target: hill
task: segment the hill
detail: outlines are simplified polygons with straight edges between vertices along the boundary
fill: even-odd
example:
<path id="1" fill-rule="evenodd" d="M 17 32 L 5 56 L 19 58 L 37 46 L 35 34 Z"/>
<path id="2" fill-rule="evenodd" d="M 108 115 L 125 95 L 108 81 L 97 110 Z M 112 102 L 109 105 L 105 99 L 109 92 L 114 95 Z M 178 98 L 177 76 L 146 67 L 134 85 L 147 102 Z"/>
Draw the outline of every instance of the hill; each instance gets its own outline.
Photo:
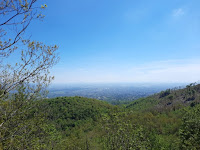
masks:
<path id="1" fill-rule="evenodd" d="M 176 110 L 185 107 L 190 106 L 192 107 L 200 103 L 200 84 L 194 85 L 196 84 L 189 84 L 191 85 L 187 85 L 186 88 L 182 89 L 168 89 L 157 94 L 155 94 L 146 98 L 142 98 L 135 101 L 134 101 L 125 107 L 128 108 L 130 108 L 135 110 L 146 111 L 156 111 L 160 112 L 165 111 Z"/>
<path id="2" fill-rule="evenodd" d="M 27 113 L 20 113 L 8 123 L 8 126 L 4 133 L 1 130 L 1 137 L 0 148 L 5 149 L 40 149 L 71 150 L 75 149 L 92 150 L 111 150 L 152 149 L 172 149 L 176 150 L 193 149 L 200 149 L 200 98 L 200 85 L 191 84 L 184 89 L 169 89 L 145 98 L 138 99 L 125 106 L 114 106 L 103 101 L 78 96 L 74 97 L 60 97 L 35 101 L 30 104 L 35 107 L 22 108 Z M 16 105 L 17 103 L 13 101 L 9 101 L 5 102 L 5 108 L 12 103 Z M 0 118 L 1 122 L 4 118 Z"/>
<path id="3" fill-rule="evenodd" d="M 60 138 L 54 145 L 54 149 L 84 149 L 88 146 L 86 143 L 90 143 L 90 148 L 95 147 L 99 144 L 95 140 L 100 134 L 101 126 L 99 126 L 100 121 L 103 116 L 111 112 L 117 108 L 103 101 L 76 96 L 74 97 L 59 97 L 51 99 L 44 100 L 42 104 L 41 104 L 44 109 L 44 113 L 46 113 L 45 118 L 47 121 L 54 129 L 53 129 Z"/>

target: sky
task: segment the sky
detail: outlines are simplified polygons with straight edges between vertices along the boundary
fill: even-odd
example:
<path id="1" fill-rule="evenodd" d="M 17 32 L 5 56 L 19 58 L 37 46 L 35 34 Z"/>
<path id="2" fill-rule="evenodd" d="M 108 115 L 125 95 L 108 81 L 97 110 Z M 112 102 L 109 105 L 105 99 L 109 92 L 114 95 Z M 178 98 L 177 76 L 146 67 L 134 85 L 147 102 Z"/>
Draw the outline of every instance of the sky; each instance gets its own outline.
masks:
<path id="1" fill-rule="evenodd" d="M 136 82 L 166 82 L 170 83 L 177 82 L 195 82 L 200 80 L 200 0 L 140 0 L 142 1 L 134 0 L 68 0 L 48 0 L 41 3 L 46 3 L 48 7 L 44 13 L 46 17 L 40 22 L 36 21 L 31 24 L 28 30 L 32 39 L 51 45 L 57 44 L 59 47 L 60 62 L 51 70 L 55 78 L 54 83 L 75 83 Z"/>

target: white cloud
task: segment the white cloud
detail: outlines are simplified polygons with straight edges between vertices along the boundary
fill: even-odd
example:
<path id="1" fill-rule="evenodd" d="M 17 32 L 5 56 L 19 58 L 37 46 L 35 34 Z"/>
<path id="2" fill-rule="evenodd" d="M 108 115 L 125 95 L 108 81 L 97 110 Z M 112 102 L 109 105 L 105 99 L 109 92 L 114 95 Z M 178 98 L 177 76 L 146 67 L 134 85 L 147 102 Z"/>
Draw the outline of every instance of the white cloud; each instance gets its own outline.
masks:
<path id="1" fill-rule="evenodd" d="M 60 70 L 56 76 L 55 74 L 56 78 L 55 83 L 59 83 L 80 82 L 134 82 L 152 82 L 156 83 L 165 82 L 169 82 L 190 83 L 195 82 L 200 80 L 200 60 L 195 60 L 191 59 L 193 60 L 170 60 L 162 61 L 150 62 L 146 64 L 137 65 L 130 68 L 125 68 L 116 66 L 115 68 L 109 68 L 111 69 L 105 68 L 106 69 L 100 68 L 88 68 L 87 71 L 85 69 L 67 70 L 64 69 Z"/>
<path id="2" fill-rule="evenodd" d="M 135 68 L 130 72 L 134 74 L 133 75 L 134 81 L 143 82 L 195 82 L 199 80 L 200 80 L 200 61 L 198 60 L 168 60 L 170 61 L 165 61 L 155 62 L 148 64 L 141 65 L 140 67 Z"/>
<path id="3" fill-rule="evenodd" d="M 182 8 L 178 8 L 178 9 L 173 10 L 173 15 L 174 17 L 178 17 L 184 15 L 185 13 L 183 9 Z"/>

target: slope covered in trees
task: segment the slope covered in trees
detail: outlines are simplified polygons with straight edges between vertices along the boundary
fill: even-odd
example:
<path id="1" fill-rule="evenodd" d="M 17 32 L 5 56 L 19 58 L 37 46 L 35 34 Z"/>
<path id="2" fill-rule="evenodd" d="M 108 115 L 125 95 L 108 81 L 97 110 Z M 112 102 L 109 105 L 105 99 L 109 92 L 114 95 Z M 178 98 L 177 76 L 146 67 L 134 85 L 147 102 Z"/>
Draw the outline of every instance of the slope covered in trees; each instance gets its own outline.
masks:
<path id="1" fill-rule="evenodd" d="M 52 99 L 44 99 L 37 101 L 29 101 L 30 103 L 29 107 L 24 107 L 9 120 L 5 129 L 1 131 L 0 149 L 64 149 L 87 149 L 105 149 L 109 150 L 114 149 L 175 149 L 199 149 L 200 141 L 200 107 L 199 100 L 200 90 L 200 85 L 188 85 L 185 89 L 173 90 L 167 90 L 149 97 L 136 100 L 125 106 L 114 106 L 102 101 L 81 97 L 60 97 Z M 19 93 L 14 101 L 6 101 L 1 107 L 1 109 L 20 105 L 26 98 L 23 92 Z M 0 124 L 6 117 L 1 113 Z M 27 113 L 22 114 L 23 110 Z M 34 105 L 34 107 L 30 107 L 30 105 Z"/>
<path id="2" fill-rule="evenodd" d="M 200 84 L 194 85 L 196 84 L 189 84 L 191 85 L 187 85 L 186 88 L 177 90 L 175 89 L 168 89 L 157 94 L 150 96 L 146 98 L 142 98 L 132 102 L 131 104 L 127 105 L 127 108 L 131 108 L 135 110 L 138 109 L 138 110 L 147 111 L 160 111 L 160 112 L 173 110 L 177 110 L 179 109 L 190 105 L 192 107 L 200 103 Z"/>

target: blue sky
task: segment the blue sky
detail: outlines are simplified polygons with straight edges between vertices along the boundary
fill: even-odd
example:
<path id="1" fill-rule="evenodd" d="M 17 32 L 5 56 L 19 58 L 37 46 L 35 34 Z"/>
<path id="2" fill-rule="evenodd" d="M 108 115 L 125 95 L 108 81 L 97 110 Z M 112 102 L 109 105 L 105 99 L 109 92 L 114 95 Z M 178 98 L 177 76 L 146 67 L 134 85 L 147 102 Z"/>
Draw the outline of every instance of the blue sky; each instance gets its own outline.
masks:
<path id="1" fill-rule="evenodd" d="M 200 0 L 167 0 L 163 1 L 159 0 L 125 0 L 127 1 L 116 0 L 55 0 L 57 1 L 49 0 L 43 3 L 47 3 L 48 7 L 44 14 L 46 15 L 44 21 L 40 22 L 36 21 L 29 27 L 29 31 L 32 35 L 32 39 L 40 41 L 50 45 L 56 44 L 59 45 L 60 62 L 52 69 L 52 74 L 56 76 L 54 83 L 95 82 L 194 82 L 200 80 Z"/>

